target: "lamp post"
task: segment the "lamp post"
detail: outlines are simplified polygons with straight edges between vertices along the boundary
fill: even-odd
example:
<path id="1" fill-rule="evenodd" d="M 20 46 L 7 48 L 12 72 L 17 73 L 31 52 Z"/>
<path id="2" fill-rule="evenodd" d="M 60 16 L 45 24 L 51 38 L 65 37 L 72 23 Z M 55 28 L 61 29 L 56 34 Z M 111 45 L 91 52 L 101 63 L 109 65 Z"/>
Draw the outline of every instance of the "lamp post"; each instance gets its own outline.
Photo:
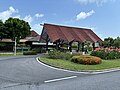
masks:
<path id="1" fill-rule="evenodd" d="M 14 55 L 16 55 L 16 43 L 17 45 L 16 38 L 18 37 L 15 37 L 15 39 L 14 43 L 15 41 L 14 46 L 15 44 L 14 49 Z"/>
<path id="2" fill-rule="evenodd" d="M 42 24 L 40 24 L 40 26 L 45 26 Z"/>

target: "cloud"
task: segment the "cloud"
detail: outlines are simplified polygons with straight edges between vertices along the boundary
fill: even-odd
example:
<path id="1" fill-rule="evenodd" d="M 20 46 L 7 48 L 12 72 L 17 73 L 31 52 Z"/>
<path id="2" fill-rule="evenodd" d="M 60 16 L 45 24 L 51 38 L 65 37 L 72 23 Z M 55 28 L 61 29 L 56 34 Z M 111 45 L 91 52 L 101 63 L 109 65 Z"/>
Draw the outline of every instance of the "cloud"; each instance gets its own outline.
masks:
<path id="1" fill-rule="evenodd" d="M 9 10 L 11 13 L 18 12 L 18 10 L 16 10 L 11 6 L 10 5 Z"/>
<path id="2" fill-rule="evenodd" d="M 21 16 L 19 15 L 15 15 L 17 16 L 13 16 L 13 18 L 17 18 L 21 19 Z"/>
<path id="3" fill-rule="evenodd" d="M 103 40 L 104 40 L 104 38 L 100 31 L 99 31 L 95 28 L 91 28 L 91 30 Z"/>
<path id="4" fill-rule="evenodd" d="M 13 18 L 18 18 L 22 20 L 25 20 L 26 22 L 28 22 L 33 30 L 37 31 L 40 34 L 42 30 L 43 27 L 42 26 L 40 26 L 40 23 L 39 24 L 36 24 L 36 18 L 38 19 L 38 18 L 44 17 L 44 14 L 39 14 L 39 13 L 36 13 L 34 16 L 31 16 L 31 15 L 26 15 L 26 16 L 24 16 L 23 17 L 20 15 L 19 11 L 13 7 L 11 6 L 9 7 L 8 10 L 5 10 L 5 11 L 0 12 L 0 18 L 2 21 L 5 22 L 5 20 L 7 20 L 8 18 L 13 17 Z M 44 20 L 43 22 L 41 21 L 42 23 L 45 22 Z M 33 24 L 34 22 L 35 24 Z M 37 17 L 35 18 L 35 17 Z"/>
<path id="5" fill-rule="evenodd" d="M 40 14 L 38 13 L 34 15 L 36 16 L 35 17 L 39 18 L 44 16 L 44 14 Z"/>
<path id="6" fill-rule="evenodd" d="M 77 22 L 78 20 L 85 19 L 95 13 L 94 9 L 93 11 L 92 9 L 91 11 L 87 13 L 85 12 L 80 12 L 76 17 Z"/>
<path id="7" fill-rule="evenodd" d="M 31 24 L 32 20 L 33 22 L 33 17 L 32 19 L 31 15 L 27 15 L 29 16 L 26 16 L 22 19 L 24 20 L 30 24 Z"/>
<path id="8" fill-rule="evenodd" d="M 40 34 L 42 31 L 43 26 L 42 26 L 39 24 L 35 24 L 32 26 L 32 30 L 36 30 L 35 31 Z"/>
<path id="9" fill-rule="evenodd" d="M 18 10 L 13 8 L 11 5 L 8 10 L 1 12 L 0 13 L 0 19 L 4 21 L 8 19 L 8 18 L 13 16 L 13 14 L 18 13 Z"/>
<path id="10" fill-rule="evenodd" d="M 115 0 L 77 0 L 80 4 L 84 4 L 85 5 L 95 3 L 98 5 L 96 6 L 100 6 L 105 3 L 111 1 L 117 1 Z"/>

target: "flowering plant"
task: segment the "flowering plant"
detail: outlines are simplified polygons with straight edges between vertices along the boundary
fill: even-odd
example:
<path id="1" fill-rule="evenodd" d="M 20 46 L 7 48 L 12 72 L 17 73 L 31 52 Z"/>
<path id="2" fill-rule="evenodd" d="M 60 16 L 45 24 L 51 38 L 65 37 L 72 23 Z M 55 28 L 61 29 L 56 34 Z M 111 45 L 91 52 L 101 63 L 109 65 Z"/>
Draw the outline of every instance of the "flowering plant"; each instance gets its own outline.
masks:
<path id="1" fill-rule="evenodd" d="M 93 65 L 100 64 L 102 62 L 101 58 L 93 56 L 73 56 L 72 58 L 72 62 L 86 65 Z"/>
<path id="2" fill-rule="evenodd" d="M 92 51 L 91 55 L 94 56 L 100 57 L 100 58 L 108 60 L 109 59 L 119 59 L 120 57 L 120 48 L 97 48 L 93 51 Z"/>

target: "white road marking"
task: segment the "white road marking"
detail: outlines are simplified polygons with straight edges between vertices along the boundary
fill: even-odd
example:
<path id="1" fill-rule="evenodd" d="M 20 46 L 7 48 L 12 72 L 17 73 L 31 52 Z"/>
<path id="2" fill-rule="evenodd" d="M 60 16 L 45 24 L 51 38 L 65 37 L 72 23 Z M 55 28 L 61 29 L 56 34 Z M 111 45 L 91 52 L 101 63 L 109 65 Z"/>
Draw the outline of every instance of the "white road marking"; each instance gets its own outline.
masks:
<path id="1" fill-rule="evenodd" d="M 40 64 L 50 68 L 53 69 L 62 71 L 74 73 L 83 74 L 93 74 L 91 75 L 100 74 L 107 73 L 111 72 L 120 71 L 120 70 L 119 66 L 118 68 L 114 68 L 101 70 L 95 70 L 81 71 L 72 71 L 58 68 L 50 66 L 39 61 L 39 60 L 38 56 L 36 59 L 39 64 L 40 62 Z"/>
<path id="2" fill-rule="evenodd" d="M 73 79 L 71 78 L 76 78 L 78 76 L 70 76 L 72 77 L 67 77 L 56 79 L 55 79 L 44 81 L 46 83 L 54 82 L 64 80 Z"/>
<path id="3" fill-rule="evenodd" d="M 92 73 L 86 72 L 80 72 L 67 70 L 54 67 L 50 66 L 39 61 L 39 57 L 36 58 L 36 59 L 39 64 L 40 62 L 40 64 L 49 68 L 61 71 L 73 73 L 86 74 L 90 74 Z"/>

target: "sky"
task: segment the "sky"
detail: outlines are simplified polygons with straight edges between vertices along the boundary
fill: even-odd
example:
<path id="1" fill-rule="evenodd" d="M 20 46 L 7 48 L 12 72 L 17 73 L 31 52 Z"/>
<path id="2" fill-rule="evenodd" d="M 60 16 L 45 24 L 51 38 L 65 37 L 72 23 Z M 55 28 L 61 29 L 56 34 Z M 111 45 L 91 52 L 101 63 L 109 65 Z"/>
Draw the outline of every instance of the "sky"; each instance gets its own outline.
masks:
<path id="1" fill-rule="evenodd" d="M 3 22 L 9 18 L 10 17 L 18 18 L 26 21 L 29 22 L 30 26 L 31 26 L 31 30 L 35 30 L 37 33 L 41 34 L 42 29 L 43 27 L 39 25 L 45 23 L 61 25 L 76 27 L 85 28 L 89 28 L 93 30 L 99 37 L 103 39 L 108 37 L 112 37 L 115 38 L 119 36 L 120 36 L 120 0 L 0 0 L 0 19 L 4 21 Z"/>

